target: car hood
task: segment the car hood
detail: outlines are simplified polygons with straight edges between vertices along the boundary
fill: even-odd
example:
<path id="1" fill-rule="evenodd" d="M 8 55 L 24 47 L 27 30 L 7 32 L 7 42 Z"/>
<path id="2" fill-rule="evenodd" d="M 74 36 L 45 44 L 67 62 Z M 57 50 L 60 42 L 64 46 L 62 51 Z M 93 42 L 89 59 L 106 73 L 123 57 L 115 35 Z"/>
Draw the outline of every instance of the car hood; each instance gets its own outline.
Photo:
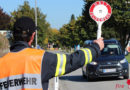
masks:
<path id="1" fill-rule="evenodd" d="M 95 61 L 98 61 L 96 62 L 101 61 L 119 61 L 125 58 L 125 56 L 123 55 L 118 55 L 114 56 L 110 55 L 108 56 L 102 56 L 98 57 Z"/>

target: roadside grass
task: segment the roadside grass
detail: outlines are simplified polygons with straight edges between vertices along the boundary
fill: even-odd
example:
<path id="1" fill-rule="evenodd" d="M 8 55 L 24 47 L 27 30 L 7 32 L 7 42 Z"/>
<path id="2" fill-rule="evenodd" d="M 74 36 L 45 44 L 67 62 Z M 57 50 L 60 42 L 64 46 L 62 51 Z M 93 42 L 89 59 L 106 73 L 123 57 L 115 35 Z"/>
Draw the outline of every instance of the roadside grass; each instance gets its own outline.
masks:
<path id="1" fill-rule="evenodd" d="M 126 58 L 130 64 L 130 52 L 126 57 Z"/>

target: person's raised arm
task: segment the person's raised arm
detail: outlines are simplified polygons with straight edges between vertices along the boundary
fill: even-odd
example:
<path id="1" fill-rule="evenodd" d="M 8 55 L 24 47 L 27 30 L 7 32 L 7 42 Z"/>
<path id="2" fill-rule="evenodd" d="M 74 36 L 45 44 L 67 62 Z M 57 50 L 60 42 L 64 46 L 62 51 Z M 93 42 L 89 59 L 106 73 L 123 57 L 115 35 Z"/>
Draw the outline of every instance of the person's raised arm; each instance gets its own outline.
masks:
<path id="1" fill-rule="evenodd" d="M 75 52 L 69 55 L 65 54 L 61 54 L 59 53 L 55 54 L 47 52 L 45 54 L 43 59 L 42 68 L 42 74 L 43 72 L 42 76 L 43 74 L 42 79 L 44 81 L 46 81 L 51 78 L 54 77 L 63 75 L 73 71 L 89 63 L 93 60 L 97 58 L 100 54 L 100 49 L 101 51 L 104 47 L 104 45 L 103 38 L 99 38 L 101 39 L 94 40 L 93 44 L 92 45 L 88 45 L 84 48 L 80 50 L 78 50 Z"/>

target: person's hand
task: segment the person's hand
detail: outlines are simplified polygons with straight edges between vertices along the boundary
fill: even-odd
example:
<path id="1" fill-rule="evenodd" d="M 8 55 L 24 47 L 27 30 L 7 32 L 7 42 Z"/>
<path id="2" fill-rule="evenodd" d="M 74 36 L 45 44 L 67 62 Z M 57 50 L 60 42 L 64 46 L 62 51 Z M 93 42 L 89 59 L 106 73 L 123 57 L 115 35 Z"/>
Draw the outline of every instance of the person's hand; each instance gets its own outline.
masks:
<path id="1" fill-rule="evenodd" d="M 99 38 L 99 39 L 92 41 L 95 43 L 99 45 L 101 51 L 104 47 L 104 43 L 103 38 Z"/>

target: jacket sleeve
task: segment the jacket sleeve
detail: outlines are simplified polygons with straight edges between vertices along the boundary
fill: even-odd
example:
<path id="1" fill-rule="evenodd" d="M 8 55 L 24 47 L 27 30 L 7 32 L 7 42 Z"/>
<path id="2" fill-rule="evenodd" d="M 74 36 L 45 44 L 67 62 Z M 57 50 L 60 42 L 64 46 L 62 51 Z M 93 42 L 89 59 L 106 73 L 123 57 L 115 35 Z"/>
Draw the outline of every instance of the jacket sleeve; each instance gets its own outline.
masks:
<path id="1" fill-rule="evenodd" d="M 41 71 L 42 75 L 41 73 L 42 77 L 42 82 L 45 82 L 51 78 L 54 77 L 63 75 L 73 71 L 89 63 L 100 55 L 100 50 L 98 45 L 97 44 L 93 44 L 90 46 L 91 45 L 84 47 L 86 48 L 80 49 L 82 50 L 77 50 L 77 51 L 69 55 L 67 54 L 59 54 L 61 53 L 54 54 L 49 52 L 45 52 L 43 59 L 42 66 L 42 73 Z"/>

